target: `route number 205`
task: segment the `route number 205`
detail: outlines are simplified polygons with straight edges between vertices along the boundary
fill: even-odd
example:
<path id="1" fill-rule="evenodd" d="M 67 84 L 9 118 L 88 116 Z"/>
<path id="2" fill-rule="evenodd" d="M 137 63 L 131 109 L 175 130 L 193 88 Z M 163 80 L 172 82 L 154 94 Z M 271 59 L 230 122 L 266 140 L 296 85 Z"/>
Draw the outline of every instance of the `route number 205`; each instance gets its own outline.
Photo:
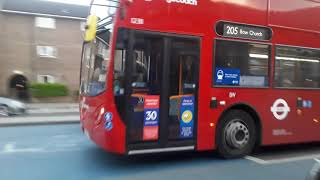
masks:
<path id="1" fill-rule="evenodd" d="M 231 26 L 226 26 L 227 30 L 227 34 L 236 35 L 238 34 L 239 30 L 238 29 L 240 28 Z"/>

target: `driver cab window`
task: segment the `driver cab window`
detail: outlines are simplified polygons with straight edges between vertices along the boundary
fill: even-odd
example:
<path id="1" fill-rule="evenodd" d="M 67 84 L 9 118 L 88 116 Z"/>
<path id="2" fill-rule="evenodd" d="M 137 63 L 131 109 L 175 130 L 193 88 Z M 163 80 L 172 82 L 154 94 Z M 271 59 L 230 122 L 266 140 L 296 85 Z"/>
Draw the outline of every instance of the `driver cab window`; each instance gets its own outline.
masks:
<path id="1" fill-rule="evenodd" d="M 95 96 L 103 92 L 106 88 L 106 77 L 108 66 L 109 59 L 108 54 L 108 44 L 102 39 L 98 36 L 97 37 L 93 42 L 91 42 L 84 44 L 83 52 L 82 65 L 82 70 L 81 83 L 80 92 L 81 94 L 85 94 L 89 96 Z M 103 36 L 102 34 L 101 37 Z"/>
<path id="2" fill-rule="evenodd" d="M 90 14 L 98 17 L 96 36 L 94 40 L 89 42 L 85 42 L 83 46 L 82 64 L 81 69 L 81 74 L 80 93 L 84 95 L 91 96 L 96 96 L 100 94 L 106 90 L 107 78 L 106 76 L 109 68 L 109 41 L 111 38 L 113 30 L 114 16 L 116 8 L 112 8 L 114 4 L 113 2 L 102 0 L 93 0 L 92 5 L 90 10 Z"/>

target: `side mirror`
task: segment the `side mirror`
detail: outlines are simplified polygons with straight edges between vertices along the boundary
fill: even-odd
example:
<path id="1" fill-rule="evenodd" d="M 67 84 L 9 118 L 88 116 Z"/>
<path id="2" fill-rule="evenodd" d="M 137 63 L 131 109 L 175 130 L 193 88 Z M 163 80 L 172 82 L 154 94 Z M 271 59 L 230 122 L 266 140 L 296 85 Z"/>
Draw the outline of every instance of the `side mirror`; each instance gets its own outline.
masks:
<path id="1" fill-rule="evenodd" d="M 85 29 L 85 33 L 84 40 L 85 42 L 89 42 L 95 39 L 97 29 L 98 17 L 95 15 L 89 15 L 87 19 L 87 21 Z"/>

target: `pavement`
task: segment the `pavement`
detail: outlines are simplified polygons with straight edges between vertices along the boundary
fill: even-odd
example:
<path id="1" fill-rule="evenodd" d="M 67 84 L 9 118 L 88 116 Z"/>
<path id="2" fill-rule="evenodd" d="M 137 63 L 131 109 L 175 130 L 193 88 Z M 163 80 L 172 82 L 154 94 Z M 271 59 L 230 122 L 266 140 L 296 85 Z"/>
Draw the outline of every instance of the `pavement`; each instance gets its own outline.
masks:
<path id="1" fill-rule="evenodd" d="M 47 103 L 45 104 L 39 103 L 37 104 L 27 104 L 27 113 L 23 115 L 12 116 L 8 117 L 0 117 L 0 126 L 10 126 L 31 125 L 51 124 L 70 123 L 79 123 L 80 119 L 79 110 L 79 105 L 74 103 Z"/>
<path id="2" fill-rule="evenodd" d="M 200 180 L 232 180 L 236 179 L 243 180 L 304 180 L 315 162 L 311 159 L 320 155 L 320 145 L 302 145 L 296 148 L 288 147 L 276 147 L 263 149 L 249 157 L 239 159 L 227 160 L 219 159 L 214 152 L 182 152 L 176 153 L 133 156 L 119 156 L 108 153 L 100 149 L 83 135 L 78 124 L 62 124 L 58 125 L 25 126 L 9 127 L 0 127 L 0 179 L 7 180 L 44 180 L 54 180 L 58 179 L 65 180 L 159 180 L 167 179 L 184 180 L 202 179 Z M 292 153 L 305 150 L 310 148 L 317 152 L 317 156 L 286 161 L 282 160 L 292 157 L 285 154 Z M 263 160 L 270 163 L 260 163 L 257 159 Z M 300 157 L 299 152 L 294 157 Z M 308 155 L 308 153 L 304 153 L 301 155 Z"/>

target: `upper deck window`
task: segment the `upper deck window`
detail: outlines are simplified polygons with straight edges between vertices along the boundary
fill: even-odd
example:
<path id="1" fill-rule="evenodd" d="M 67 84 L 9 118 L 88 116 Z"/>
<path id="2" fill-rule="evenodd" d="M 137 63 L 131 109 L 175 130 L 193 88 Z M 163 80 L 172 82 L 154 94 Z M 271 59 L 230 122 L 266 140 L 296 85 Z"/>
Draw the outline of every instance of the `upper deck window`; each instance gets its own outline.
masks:
<path id="1" fill-rule="evenodd" d="M 274 84 L 276 87 L 295 88 L 320 88 L 320 49 L 312 49 L 296 47 L 280 46 L 276 46 L 275 69 Z"/>
<path id="2" fill-rule="evenodd" d="M 265 44 L 259 44 L 255 43 L 234 41 L 216 40 L 215 51 L 215 56 L 214 81 L 214 85 L 219 86 L 229 86 L 252 87 L 269 87 L 269 73 L 270 51 L 270 46 Z"/>

